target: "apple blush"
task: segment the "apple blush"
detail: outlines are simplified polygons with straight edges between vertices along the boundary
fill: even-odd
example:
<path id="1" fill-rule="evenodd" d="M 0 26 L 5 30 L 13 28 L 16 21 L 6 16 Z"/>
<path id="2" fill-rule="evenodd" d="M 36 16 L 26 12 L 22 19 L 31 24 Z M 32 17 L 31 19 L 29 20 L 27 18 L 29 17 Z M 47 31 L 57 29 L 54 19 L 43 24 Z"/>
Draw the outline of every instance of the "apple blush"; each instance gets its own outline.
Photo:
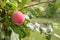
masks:
<path id="1" fill-rule="evenodd" d="M 24 14 L 22 12 L 18 11 L 17 11 L 13 13 L 11 19 L 13 23 L 17 25 L 22 24 L 24 23 L 25 19 Z"/>

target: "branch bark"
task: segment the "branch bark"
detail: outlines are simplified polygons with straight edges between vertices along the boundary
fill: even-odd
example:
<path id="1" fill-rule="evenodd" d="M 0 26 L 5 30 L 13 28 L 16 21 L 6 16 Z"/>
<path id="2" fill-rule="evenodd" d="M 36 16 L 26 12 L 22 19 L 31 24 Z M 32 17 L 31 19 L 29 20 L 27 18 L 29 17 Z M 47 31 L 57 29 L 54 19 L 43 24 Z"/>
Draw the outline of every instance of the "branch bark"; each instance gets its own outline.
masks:
<path id="1" fill-rule="evenodd" d="M 39 3 L 39 2 L 32 5 L 25 6 L 24 8 L 32 7 L 33 6 L 41 4 L 52 2 L 55 2 L 55 0 L 47 2 L 43 2 Z"/>

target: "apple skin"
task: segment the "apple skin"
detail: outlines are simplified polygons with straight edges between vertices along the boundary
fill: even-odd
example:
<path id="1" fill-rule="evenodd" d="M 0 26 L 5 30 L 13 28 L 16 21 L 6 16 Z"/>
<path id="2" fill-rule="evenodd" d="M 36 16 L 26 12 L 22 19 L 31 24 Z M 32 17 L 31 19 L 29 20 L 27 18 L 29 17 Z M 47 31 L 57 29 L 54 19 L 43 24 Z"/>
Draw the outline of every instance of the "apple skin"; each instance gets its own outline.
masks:
<path id="1" fill-rule="evenodd" d="M 24 14 L 22 12 L 18 11 L 17 11 L 13 13 L 11 18 L 13 23 L 17 25 L 22 24 L 24 23 L 25 19 Z"/>

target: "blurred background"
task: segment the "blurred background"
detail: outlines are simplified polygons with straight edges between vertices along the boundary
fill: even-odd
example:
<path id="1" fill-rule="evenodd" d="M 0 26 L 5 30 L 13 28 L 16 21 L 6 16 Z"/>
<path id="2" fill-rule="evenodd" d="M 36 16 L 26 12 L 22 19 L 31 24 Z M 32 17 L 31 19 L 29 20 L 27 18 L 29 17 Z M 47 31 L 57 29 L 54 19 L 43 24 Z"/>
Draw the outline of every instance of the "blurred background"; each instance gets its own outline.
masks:
<path id="1" fill-rule="evenodd" d="M 51 3 L 51 4 L 48 3 L 43 3 L 38 5 L 35 5 L 35 6 L 31 7 L 31 9 L 33 9 L 34 10 L 35 9 L 35 12 L 37 13 L 37 12 L 40 12 L 40 14 L 37 15 L 37 14 L 35 15 L 36 17 L 35 17 L 31 19 L 31 21 L 32 23 L 38 22 L 38 23 L 47 23 L 48 22 L 48 23 L 52 23 L 53 24 L 54 33 L 55 33 L 57 34 L 60 35 L 60 0 L 56 0 L 56 3 L 55 4 Z M 36 30 L 35 31 L 32 31 L 30 32 L 31 34 L 30 37 L 27 37 L 22 40 L 48 40 L 46 39 L 44 34 L 40 34 L 39 32 L 36 31 Z M 48 0 L 28 0 L 30 2 L 29 5 L 31 5 L 39 2 L 47 2 Z M 51 37 L 51 40 L 60 40 L 60 38 L 58 38 L 54 36 Z M 40 11 L 38 11 L 40 7 Z M 52 0 L 49 0 L 49 1 L 52 1 Z M 34 15 L 32 15 L 32 18 Z M 50 5 L 48 6 L 48 5 Z M 42 12 L 42 11 L 44 11 Z M 34 8 L 33 8 L 34 7 Z M 38 8 L 37 8 L 38 7 Z M 33 13 L 32 13 L 33 14 Z"/>

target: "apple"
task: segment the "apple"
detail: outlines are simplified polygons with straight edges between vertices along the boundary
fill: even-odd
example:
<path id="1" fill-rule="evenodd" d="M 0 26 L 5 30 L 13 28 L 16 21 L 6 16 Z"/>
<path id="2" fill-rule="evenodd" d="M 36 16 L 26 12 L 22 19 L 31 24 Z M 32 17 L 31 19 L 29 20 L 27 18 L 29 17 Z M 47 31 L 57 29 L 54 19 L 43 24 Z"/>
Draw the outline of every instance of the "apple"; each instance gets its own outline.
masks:
<path id="1" fill-rule="evenodd" d="M 13 23 L 17 25 L 22 24 L 24 23 L 25 19 L 24 14 L 22 12 L 18 11 L 17 11 L 13 13 L 11 19 Z"/>

